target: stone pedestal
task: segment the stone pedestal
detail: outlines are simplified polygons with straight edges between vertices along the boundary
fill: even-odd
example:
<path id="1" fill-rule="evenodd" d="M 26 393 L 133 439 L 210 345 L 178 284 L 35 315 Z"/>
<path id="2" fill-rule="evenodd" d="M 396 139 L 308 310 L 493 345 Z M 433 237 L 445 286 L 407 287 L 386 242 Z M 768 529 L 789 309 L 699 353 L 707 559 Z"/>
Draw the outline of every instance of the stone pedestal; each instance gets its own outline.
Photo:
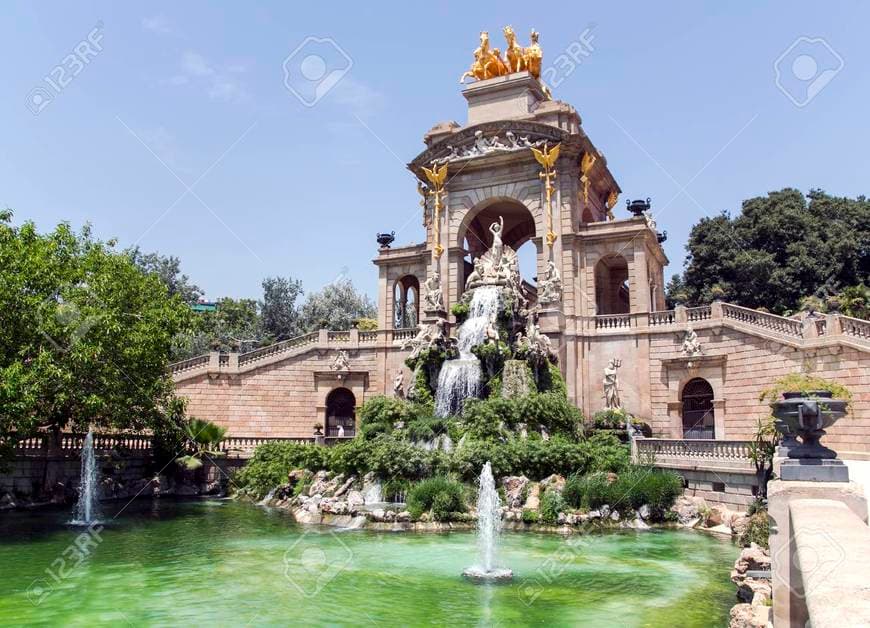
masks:
<path id="1" fill-rule="evenodd" d="M 825 482 L 847 483 L 849 479 L 848 467 L 839 459 L 791 459 L 787 458 L 782 460 L 778 474 L 781 480 L 790 481 Z"/>
<path id="2" fill-rule="evenodd" d="M 432 310 L 424 310 L 423 313 L 422 322 L 426 324 L 433 324 L 439 320 L 447 320 L 447 311 L 443 309 L 436 309 Z"/>
<path id="3" fill-rule="evenodd" d="M 541 310 L 538 316 L 538 322 L 541 332 L 550 335 L 551 339 L 555 340 L 552 336 L 562 334 L 565 328 L 565 317 L 561 310 L 557 308 L 549 308 Z"/>
<path id="4" fill-rule="evenodd" d="M 531 114 L 540 102 L 547 100 L 539 82 L 527 70 L 499 77 L 473 82 L 461 92 L 468 102 L 468 126 L 486 122 L 509 120 L 523 117 Z"/>

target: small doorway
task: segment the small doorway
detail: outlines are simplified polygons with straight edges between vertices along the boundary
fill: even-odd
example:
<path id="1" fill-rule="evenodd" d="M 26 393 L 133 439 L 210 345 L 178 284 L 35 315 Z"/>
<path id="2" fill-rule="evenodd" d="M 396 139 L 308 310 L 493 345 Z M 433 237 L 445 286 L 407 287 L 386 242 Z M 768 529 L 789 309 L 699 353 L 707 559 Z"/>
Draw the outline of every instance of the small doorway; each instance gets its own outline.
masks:
<path id="1" fill-rule="evenodd" d="M 713 399 L 714 395 L 712 387 L 705 379 L 697 378 L 691 380 L 685 385 L 682 395 L 682 413 L 683 439 L 715 439 L 715 429 Z"/>
<path id="2" fill-rule="evenodd" d="M 341 437 L 350 438 L 355 437 L 355 397 L 351 391 L 346 388 L 336 388 L 329 393 L 326 400 L 326 428 L 325 437 L 330 438 L 337 438 Z"/>

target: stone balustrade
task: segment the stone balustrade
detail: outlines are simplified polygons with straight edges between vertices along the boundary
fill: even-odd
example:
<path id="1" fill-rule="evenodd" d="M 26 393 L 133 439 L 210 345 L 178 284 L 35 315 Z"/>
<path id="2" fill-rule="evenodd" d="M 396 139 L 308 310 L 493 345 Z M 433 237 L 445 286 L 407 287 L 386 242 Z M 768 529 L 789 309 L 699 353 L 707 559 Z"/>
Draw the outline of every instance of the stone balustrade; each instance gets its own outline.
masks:
<path id="1" fill-rule="evenodd" d="M 853 337 L 860 338 L 866 340 L 870 340 L 870 321 L 844 316 L 839 316 L 840 325 L 843 335 Z"/>
<path id="2" fill-rule="evenodd" d="M 289 442 L 301 444 L 309 444 L 315 441 L 314 437 L 262 437 L 228 436 L 222 440 L 217 449 L 229 457 L 242 458 L 249 458 L 259 445 L 275 442 Z M 94 447 L 96 451 L 124 450 L 134 452 L 150 453 L 152 449 L 152 437 L 147 434 L 105 434 L 99 433 L 94 435 Z M 14 451 L 17 456 L 46 455 L 49 441 L 47 434 L 38 434 L 17 442 Z M 60 439 L 60 448 L 63 453 L 69 455 L 77 455 L 82 448 L 85 438 L 85 434 L 63 433 Z"/>
<path id="3" fill-rule="evenodd" d="M 776 315 L 722 302 L 715 302 L 709 305 L 694 307 L 678 306 L 672 310 L 636 313 L 612 314 L 585 317 L 583 327 L 588 334 L 623 334 L 652 329 L 656 331 L 684 330 L 686 325 L 729 324 L 796 342 L 836 337 L 863 344 L 870 343 L 870 321 L 833 314 L 829 314 L 805 321 Z M 203 373 L 237 373 L 271 361 L 314 348 L 321 350 L 357 348 L 367 346 L 396 346 L 416 336 L 417 328 L 362 331 L 357 330 L 312 332 L 248 352 L 223 354 L 216 352 L 195 357 L 170 365 L 170 371 L 176 381 Z"/>
<path id="4" fill-rule="evenodd" d="M 780 334 L 797 338 L 803 338 L 803 325 L 801 321 L 726 303 L 722 303 L 722 313 L 724 318 L 734 320 L 747 325 L 764 329 Z"/>
<path id="5" fill-rule="evenodd" d="M 273 358 L 287 356 L 313 348 L 322 349 L 346 349 L 364 346 L 375 346 L 383 342 L 389 344 L 402 342 L 415 336 L 418 331 L 413 328 L 406 329 L 361 331 L 357 330 L 341 331 L 330 331 L 324 330 L 309 333 L 244 353 L 233 353 L 225 354 L 214 352 L 179 362 L 170 365 L 170 373 L 177 379 L 197 375 L 202 372 L 215 373 L 234 373 L 252 368 L 269 361 Z"/>
<path id="6" fill-rule="evenodd" d="M 634 438 L 632 444 L 632 457 L 635 462 L 665 468 L 731 472 L 745 474 L 754 473 L 754 468 L 750 456 L 751 441 L 743 440 L 680 439 Z"/>

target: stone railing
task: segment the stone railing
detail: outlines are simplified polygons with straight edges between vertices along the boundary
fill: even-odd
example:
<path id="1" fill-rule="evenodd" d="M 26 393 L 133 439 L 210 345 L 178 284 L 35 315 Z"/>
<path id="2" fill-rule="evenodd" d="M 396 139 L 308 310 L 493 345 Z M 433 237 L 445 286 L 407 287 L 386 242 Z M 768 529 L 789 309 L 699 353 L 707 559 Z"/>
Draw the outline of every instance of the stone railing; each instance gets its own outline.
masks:
<path id="1" fill-rule="evenodd" d="M 319 337 L 319 332 L 312 332 L 248 352 L 239 355 L 239 366 L 250 364 L 270 357 L 274 355 L 286 353 L 294 350 L 298 348 L 307 346 L 316 343 Z"/>
<path id="2" fill-rule="evenodd" d="M 648 317 L 649 325 L 650 327 L 664 325 L 673 325 L 676 321 L 676 314 L 674 310 L 666 310 L 662 311 L 650 312 Z"/>
<path id="3" fill-rule="evenodd" d="M 152 448 L 152 437 L 147 434 L 94 434 L 94 449 L 101 451 L 115 450 L 148 451 Z M 49 446 L 49 435 L 42 433 L 17 442 L 15 448 L 15 452 L 23 454 L 34 453 L 46 451 Z M 63 433 L 60 437 L 60 449 L 65 452 L 81 451 L 86 434 Z"/>
<path id="4" fill-rule="evenodd" d="M 634 438 L 632 444 L 632 458 L 634 462 L 666 468 L 712 470 L 728 471 L 740 473 L 754 473 L 754 468 L 750 456 L 751 441 L 739 440 L 663 439 L 657 438 Z"/>
<path id="5" fill-rule="evenodd" d="M 220 444 L 218 449 L 229 457 L 246 458 L 250 457 L 258 446 L 269 443 L 285 443 L 308 444 L 314 443 L 314 437 L 307 438 L 305 437 L 291 438 L 271 437 L 267 438 L 261 437 L 239 437 L 231 436 L 224 439 Z"/>
<path id="6" fill-rule="evenodd" d="M 721 303 L 722 314 L 725 319 L 731 319 L 750 326 L 759 327 L 783 335 L 799 338 L 803 337 L 803 325 L 801 321 L 726 303 Z"/>
<path id="7" fill-rule="evenodd" d="M 686 317 L 689 322 L 695 322 L 709 320 L 712 316 L 712 305 L 707 305 L 703 306 L 686 308 Z"/>
<path id="8" fill-rule="evenodd" d="M 631 327 L 631 314 L 613 314 L 611 315 L 599 315 L 595 317 L 595 328 L 604 330 L 613 329 L 626 329 Z"/>
<path id="9" fill-rule="evenodd" d="M 839 318 L 843 335 L 870 340 L 870 321 L 844 316 L 839 316 Z"/>
<path id="10" fill-rule="evenodd" d="M 316 442 L 314 437 L 261 437 L 229 436 L 222 440 L 217 449 L 231 457 L 249 457 L 259 445 L 275 442 L 287 442 L 305 444 Z M 96 451 L 122 450 L 136 452 L 149 453 L 152 448 L 152 437 L 147 434 L 94 434 L 94 447 Z M 43 433 L 19 441 L 13 451 L 19 455 L 45 455 L 48 450 L 49 435 Z M 85 434 L 63 433 L 60 439 L 60 448 L 64 454 L 77 454 L 83 448 Z"/>
<path id="11" fill-rule="evenodd" d="M 276 357 L 304 351 L 310 348 L 327 349 L 351 349 L 360 346 L 371 346 L 383 341 L 387 343 L 399 343 L 414 337 L 418 331 L 414 327 L 405 329 L 360 331 L 355 329 L 344 331 L 332 331 L 322 330 L 299 336 L 241 354 L 232 352 L 228 354 L 214 352 L 169 365 L 169 370 L 176 380 L 208 373 L 234 373 L 256 367 Z"/>
<path id="12" fill-rule="evenodd" d="M 749 455 L 751 441 L 741 440 L 662 439 L 648 438 L 636 439 L 638 455 L 673 456 L 696 459 L 750 460 Z"/>
<path id="13" fill-rule="evenodd" d="M 179 362 L 170 365 L 170 369 L 171 373 L 175 374 L 198 369 L 208 365 L 209 361 L 209 354 L 204 354 Z"/>

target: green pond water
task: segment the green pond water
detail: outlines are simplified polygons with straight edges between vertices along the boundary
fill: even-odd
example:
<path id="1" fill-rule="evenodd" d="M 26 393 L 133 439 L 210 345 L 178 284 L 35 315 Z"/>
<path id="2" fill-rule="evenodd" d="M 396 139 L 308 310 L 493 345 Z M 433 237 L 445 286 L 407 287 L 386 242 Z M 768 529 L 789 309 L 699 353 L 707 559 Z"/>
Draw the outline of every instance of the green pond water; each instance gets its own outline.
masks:
<path id="1" fill-rule="evenodd" d="M 175 501 L 135 501 L 94 537 L 78 538 L 82 531 L 65 525 L 69 512 L 0 513 L 0 625 L 93 626 L 97 625 L 228 626 L 289 625 L 320 626 L 500 625 L 701 627 L 726 626 L 735 591 L 727 576 L 738 551 L 732 543 L 697 533 L 682 531 L 623 532 L 569 537 L 528 533 L 506 533 L 502 535 L 499 563 L 513 569 L 516 578 L 510 585 L 478 585 L 464 580 L 459 574 L 477 558 L 474 533 L 423 534 L 346 531 L 298 526 L 286 513 L 223 500 Z M 102 506 L 111 515 L 124 504 Z"/>

